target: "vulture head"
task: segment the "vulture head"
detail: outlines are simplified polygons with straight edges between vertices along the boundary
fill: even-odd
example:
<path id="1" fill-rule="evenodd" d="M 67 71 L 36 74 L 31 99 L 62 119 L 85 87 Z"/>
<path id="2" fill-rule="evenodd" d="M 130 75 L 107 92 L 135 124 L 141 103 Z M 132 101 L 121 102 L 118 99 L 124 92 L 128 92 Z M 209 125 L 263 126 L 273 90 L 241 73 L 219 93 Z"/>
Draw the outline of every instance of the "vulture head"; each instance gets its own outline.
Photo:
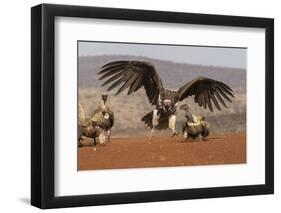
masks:
<path id="1" fill-rule="evenodd" d="M 104 93 L 105 94 L 100 95 L 102 96 L 102 99 L 104 103 L 105 104 L 108 98 L 108 95 Z"/>
<path id="2" fill-rule="evenodd" d="M 164 90 L 161 94 L 160 92 L 159 100 L 160 98 L 159 103 L 160 106 L 159 107 L 163 109 L 166 112 L 168 112 L 174 109 L 175 106 L 178 101 L 179 98 L 178 97 L 177 92 L 169 90 Z"/>

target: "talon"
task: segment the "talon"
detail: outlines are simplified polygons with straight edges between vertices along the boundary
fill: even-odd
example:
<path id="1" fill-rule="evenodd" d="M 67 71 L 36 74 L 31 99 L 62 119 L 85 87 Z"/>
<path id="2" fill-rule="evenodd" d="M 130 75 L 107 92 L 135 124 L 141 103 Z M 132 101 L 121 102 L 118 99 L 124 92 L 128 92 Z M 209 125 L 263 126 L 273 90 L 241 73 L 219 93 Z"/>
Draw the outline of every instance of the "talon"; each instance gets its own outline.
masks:
<path id="1" fill-rule="evenodd" d="M 172 135 L 172 137 L 177 136 L 178 136 L 178 133 L 176 132 L 175 131 Z"/>

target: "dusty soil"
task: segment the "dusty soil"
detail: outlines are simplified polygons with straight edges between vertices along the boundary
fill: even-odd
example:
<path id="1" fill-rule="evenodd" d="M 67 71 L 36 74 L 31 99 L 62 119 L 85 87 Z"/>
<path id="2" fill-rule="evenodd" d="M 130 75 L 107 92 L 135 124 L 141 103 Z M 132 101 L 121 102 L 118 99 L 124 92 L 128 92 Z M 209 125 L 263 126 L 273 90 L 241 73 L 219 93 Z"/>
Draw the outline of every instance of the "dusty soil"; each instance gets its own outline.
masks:
<path id="1" fill-rule="evenodd" d="M 246 134 L 235 134 L 231 135 L 215 135 L 211 136 L 205 141 L 192 140 L 186 141 L 179 137 L 173 137 L 156 136 L 150 143 L 147 137 L 129 138 L 112 138 L 111 142 L 105 146 L 97 145 L 95 152 L 89 141 L 85 141 L 83 147 L 79 147 L 78 154 L 78 170 L 110 169 L 131 168 L 156 167 L 183 166 L 217 164 L 229 164 L 246 163 Z"/>

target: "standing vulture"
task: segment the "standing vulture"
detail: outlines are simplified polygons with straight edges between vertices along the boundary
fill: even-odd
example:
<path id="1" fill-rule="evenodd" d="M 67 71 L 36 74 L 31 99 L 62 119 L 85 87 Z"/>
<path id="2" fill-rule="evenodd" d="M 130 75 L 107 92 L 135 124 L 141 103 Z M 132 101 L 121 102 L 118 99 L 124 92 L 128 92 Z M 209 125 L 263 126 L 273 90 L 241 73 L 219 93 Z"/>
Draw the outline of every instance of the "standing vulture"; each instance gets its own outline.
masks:
<path id="1" fill-rule="evenodd" d="M 102 135 L 107 135 L 108 142 L 110 142 L 111 130 L 114 124 L 114 114 L 112 110 L 108 107 L 106 103 L 108 98 L 108 95 L 106 94 L 102 94 L 101 97 L 101 102 L 99 108 L 96 110 L 94 112 L 91 118 L 92 124 L 94 127 L 98 127 L 102 129 L 103 130 Z M 102 139 L 104 146 L 105 139 Z"/>
<path id="2" fill-rule="evenodd" d="M 107 90 L 109 91 L 117 87 L 118 89 L 116 95 L 121 93 L 127 89 L 129 95 L 144 87 L 147 96 L 150 103 L 155 106 L 155 109 L 144 116 L 141 120 L 151 127 L 150 141 L 155 129 L 170 128 L 175 136 L 177 133 L 175 128 L 176 120 L 176 110 L 178 102 L 179 102 L 190 96 L 194 96 L 194 101 L 205 108 L 209 108 L 210 111 L 213 111 L 213 104 L 218 110 L 222 110 L 220 104 L 227 108 L 225 101 L 231 102 L 230 97 L 234 97 L 232 89 L 222 82 L 203 77 L 198 77 L 182 86 L 176 91 L 165 89 L 159 76 L 155 68 L 151 63 L 140 61 L 113 61 L 102 66 L 101 70 L 98 74 L 102 76 L 98 80 L 105 80 L 102 85 L 103 86 L 110 84 Z"/>

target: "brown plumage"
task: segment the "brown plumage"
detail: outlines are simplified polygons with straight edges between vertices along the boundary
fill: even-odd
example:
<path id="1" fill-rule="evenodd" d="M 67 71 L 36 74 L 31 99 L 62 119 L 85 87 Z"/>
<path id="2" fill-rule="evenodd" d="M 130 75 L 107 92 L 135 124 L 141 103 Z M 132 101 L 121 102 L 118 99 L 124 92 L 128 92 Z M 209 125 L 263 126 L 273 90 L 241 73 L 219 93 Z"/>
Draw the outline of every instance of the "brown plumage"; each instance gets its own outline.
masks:
<path id="1" fill-rule="evenodd" d="M 79 135 L 78 140 L 79 145 L 81 146 L 81 140 L 83 140 L 83 136 L 87 137 L 92 138 L 94 143 L 93 142 L 94 147 L 97 143 L 96 138 L 99 138 L 99 143 L 103 145 L 105 145 L 106 140 L 105 137 L 106 135 L 108 139 L 108 143 L 110 141 L 111 129 L 113 127 L 114 121 L 114 114 L 106 104 L 107 98 L 109 97 L 105 94 L 101 94 L 101 103 L 99 107 L 93 113 L 90 119 L 86 122 L 85 117 L 85 113 L 81 104 L 79 104 L 79 115 L 78 120 L 79 118 L 78 131 Z"/>
<path id="2" fill-rule="evenodd" d="M 153 65 L 147 62 L 137 61 L 114 61 L 103 66 L 101 71 L 97 74 L 102 75 L 99 80 L 107 80 L 101 85 L 104 86 L 111 83 L 112 84 L 108 87 L 108 91 L 118 87 L 116 94 L 119 94 L 127 89 L 128 89 L 128 95 L 134 93 L 143 86 L 149 100 L 152 105 L 157 105 L 159 95 L 165 95 L 165 89 L 164 89 L 160 78 Z M 227 85 L 221 82 L 211 79 L 203 77 L 198 77 L 179 88 L 177 92 L 176 90 L 173 98 L 177 98 L 177 101 L 181 101 L 190 96 L 194 95 L 194 101 L 205 108 L 209 108 L 213 112 L 213 103 L 219 111 L 221 110 L 220 103 L 227 108 L 225 101 L 231 102 L 230 97 L 234 97 L 232 89 Z"/>
<path id="3" fill-rule="evenodd" d="M 83 136 L 94 139 L 93 140 L 93 144 L 95 147 L 97 143 L 96 138 L 101 137 L 102 137 L 103 132 L 101 128 L 92 125 L 91 122 L 89 122 L 85 125 L 82 125 L 78 126 L 79 136 L 78 141 L 78 145 L 81 146 L 82 146 L 81 140 L 82 142 L 83 140 Z"/>
<path id="4" fill-rule="evenodd" d="M 107 64 L 103 66 L 101 71 L 97 74 L 103 75 L 98 80 L 108 79 L 101 85 L 103 86 L 112 83 L 108 88 L 108 92 L 109 91 L 119 86 L 119 88 L 116 94 L 119 94 L 128 88 L 128 96 L 134 92 L 135 92 L 143 86 L 145 88 L 146 94 L 151 104 L 156 105 L 157 103 L 160 92 L 163 89 L 162 82 L 152 64 L 146 62 L 134 61 L 116 61 Z"/>
<path id="5" fill-rule="evenodd" d="M 92 138 L 93 140 L 93 144 L 95 147 L 97 143 L 96 138 L 100 136 L 102 132 L 100 127 L 94 126 L 91 120 L 86 121 L 85 114 L 85 112 L 82 105 L 79 102 L 79 106 L 78 123 L 78 145 L 81 146 L 82 146 L 81 140 L 82 142 L 84 137 Z"/>
<path id="6" fill-rule="evenodd" d="M 195 122 L 193 123 L 186 121 L 186 122 L 183 126 L 183 134 L 185 139 L 189 138 L 196 139 L 200 137 L 202 137 L 204 140 L 208 135 L 209 137 L 209 128 L 207 122 L 206 122 L 204 117 L 200 118 Z"/>
<path id="7" fill-rule="evenodd" d="M 91 117 L 92 126 L 101 128 L 104 132 L 104 135 L 107 135 L 108 141 L 109 142 L 110 142 L 111 130 L 114 124 L 114 114 L 112 110 L 107 106 L 106 107 L 107 98 L 108 100 L 108 95 L 106 94 L 102 94 L 101 97 L 101 103 L 99 107 L 94 112 Z"/>
<path id="8" fill-rule="evenodd" d="M 195 139 L 201 137 L 204 139 L 208 136 L 209 136 L 210 131 L 209 128 L 209 124 L 206 122 L 205 117 L 203 117 L 192 115 L 187 104 L 185 104 L 180 106 L 180 109 L 185 111 L 186 122 L 184 124 L 182 129 L 184 138 L 186 139 L 190 138 Z"/>
<path id="9" fill-rule="evenodd" d="M 177 103 L 190 96 L 194 96 L 194 100 L 198 105 L 210 110 L 213 111 L 213 105 L 219 110 L 221 110 L 221 104 L 227 109 L 226 101 L 231 103 L 231 97 L 234 97 L 232 89 L 227 85 L 219 81 L 203 77 L 198 77 L 182 86 L 176 91 L 169 90 L 164 88 L 161 79 L 156 71 L 155 67 L 151 63 L 140 61 L 115 61 L 104 65 L 98 74 L 102 76 L 98 80 L 104 80 L 102 86 L 109 85 L 107 91 L 117 88 L 116 94 L 119 94 L 128 89 L 128 96 L 143 87 L 145 89 L 149 102 L 156 107 L 157 113 L 150 112 L 141 119 L 153 129 L 160 125 L 158 121 L 166 119 L 160 119 L 166 116 L 169 121 L 171 119 L 175 120 L 176 108 Z M 175 125 L 173 124 L 172 130 L 175 135 Z M 153 120 L 151 122 L 147 119 Z M 158 116 L 161 118 L 156 118 Z"/>

